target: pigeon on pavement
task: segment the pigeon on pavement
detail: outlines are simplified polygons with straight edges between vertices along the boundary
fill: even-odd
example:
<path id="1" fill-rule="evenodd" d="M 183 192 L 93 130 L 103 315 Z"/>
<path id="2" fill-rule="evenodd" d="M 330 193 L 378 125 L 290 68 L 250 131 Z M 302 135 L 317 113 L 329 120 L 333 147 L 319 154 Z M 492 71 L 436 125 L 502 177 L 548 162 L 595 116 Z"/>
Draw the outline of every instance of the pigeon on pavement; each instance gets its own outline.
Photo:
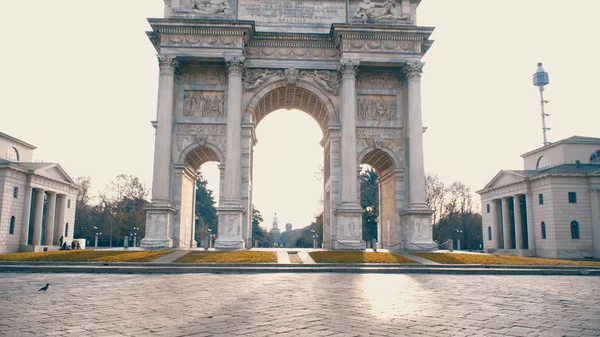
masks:
<path id="1" fill-rule="evenodd" d="M 42 291 L 46 292 L 49 286 L 48 282 L 47 284 L 38 290 L 38 291 Z"/>

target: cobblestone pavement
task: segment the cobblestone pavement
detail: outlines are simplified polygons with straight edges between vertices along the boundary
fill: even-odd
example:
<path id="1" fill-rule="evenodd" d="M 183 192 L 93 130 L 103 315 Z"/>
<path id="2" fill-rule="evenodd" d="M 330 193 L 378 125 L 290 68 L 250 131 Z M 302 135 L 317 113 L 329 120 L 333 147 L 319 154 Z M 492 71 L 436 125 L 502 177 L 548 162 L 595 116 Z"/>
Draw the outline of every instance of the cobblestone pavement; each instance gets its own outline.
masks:
<path id="1" fill-rule="evenodd" d="M 332 274 L 268 274 L 234 275 L 198 274 L 165 275 L 22 274 L 0 273 L 0 336 L 273 336 L 596 336 L 600 336 L 600 279 L 595 277 L 419 275 Z M 37 292 L 47 281 L 51 285 L 47 293 Z"/>

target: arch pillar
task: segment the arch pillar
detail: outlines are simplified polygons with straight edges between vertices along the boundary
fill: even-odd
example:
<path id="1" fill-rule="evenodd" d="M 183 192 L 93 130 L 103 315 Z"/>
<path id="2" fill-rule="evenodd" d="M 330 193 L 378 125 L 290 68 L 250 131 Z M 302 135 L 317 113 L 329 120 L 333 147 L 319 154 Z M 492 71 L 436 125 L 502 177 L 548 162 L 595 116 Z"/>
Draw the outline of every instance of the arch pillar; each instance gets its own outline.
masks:
<path id="1" fill-rule="evenodd" d="M 339 71 L 342 77 L 341 100 L 341 118 L 342 122 L 341 137 L 341 202 L 334 212 L 337 222 L 337 239 L 334 240 L 332 248 L 337 249 L 352 250 L 357 249 L 361 250 L 366 248 L 366 244 L 362 239 L 362 215 L 363 211 L 358 198 L 358 191 L 356 137 L 356 104 L 357 100 L 356 87 L 356 78 L 358 71 L 359 62 L 352 60 L 340 60 Z"/>

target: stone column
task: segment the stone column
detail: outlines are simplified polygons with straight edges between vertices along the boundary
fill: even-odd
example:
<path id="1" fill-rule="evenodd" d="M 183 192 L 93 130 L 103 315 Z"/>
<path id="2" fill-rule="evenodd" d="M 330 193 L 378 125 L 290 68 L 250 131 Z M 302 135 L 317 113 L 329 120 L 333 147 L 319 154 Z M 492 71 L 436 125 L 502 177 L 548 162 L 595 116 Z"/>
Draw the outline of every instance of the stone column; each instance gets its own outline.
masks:
<path id="1" fill-rule="evenodd" d="M 408 141 L 408 162 L 409 180 L 408 178 L 410 208 L 417 209 L 427 209 L 425 194 L 425 177 L 423 151 L 423 133 L 421 103 L 421 77 L 424 64 L 420 62 L 411 62 L 406 65 L 406 71 L 408 87 Z"/>
<path id="2" fill-rule="evenodd" d="M 53 192 L 48 192 L 48 199 L 46 217 L 45 221 L 46 225 L 45 227 L 44 244 L 49 246 L 53 245 L 54 228 L 55 224 L 55 218 L 56 202 L 57 194 Z"/>
<path id="3" fill-rule="evenodd" d="M 435 247 L 437 243 L 433 242 L 433 225 L 431 220 L 432 210 L 426 205 L 425 190 L 425 177 L 423 153 L 423 131 L 421 111 L 421 79 L 423 63 L 418 61 L 407 63 L 404 68 L 407 85 L 407 122 L 405 126 L 405 137 L 408 177 L 407 181 L 408 195 L 408 204 L 401 213 L 401 228 L 403 236 L 408 242 L 405 247 L 409 249 L 423 249 L 423 247 Z"/>
<path id="4" fill-rule="evenodd" d="M 492 247 L 489 248 L 499 249 L 500 247 L 501 228 L 500 221 L 501 207 L 499 207 L 498 200 L 492 200 L 491 210 L 492 212 Z M 484 235 L 488 235 L 485 232 Z"/>
<path id="5" fill-rule="evenodd" d="M 45 190 L 36 188 L 36 198 L 34 214 L 33 240 L 32 245 L 37 246 L 41 245 L 42 226 L 44 202 Z"/>
<path id="6" fill-rule="evenodd" d="M 356 104 L 357 100 L 356 91 L 356 78 L 358 71 L 359 62 L 354 60 L 346 60 L 342 59 L 338 69 L 342 79 L 341 88 L 341 109 L 340 113 L 342 125 L 341 132 L 341 202 L 335 213 L 337 220 L 337 238 L 334 243 L 334 249 L 344 249 L 349 250 L 366 248 L 366 244 L 362 239 L 362 211 L 358 198 L 357 160 L 356 145 Z"/>
<path id="7" fill-rule="evenodd" d="M 526 218 L 527 222 L 528 244 L 528 249 L 535 251 L 536 249 L 536 240 L 535 242 L 536 234 L 534 217 L 533 208 L 533 200 L 532 193 L 528 192 L 525 197 L 526 207 L 526 212 L 527 216 Z M 532 190 L 529 186 L 527 190 Z M 535 255 L 537 256 L 537 252 Z"/>
<path id="8" fill-rule="evenodd" d="M 174 75 L 177 64 L 176 56 L 167 55 L 158 55 L 160 71 L 158 100 L 157 125 L 155 140 L 154 167 L 152 194 L 152 202 L 170 203 L 171 198 L 170 194 L 171 168 L 171 148 L 172 130 L 174 87 Z"/>
<path id="9" fill-rule="evenodd" d="M 23 216 L 21 223 L 21 229 L 20 246 L 28 246 L 29 228 L 31 212 L 31 206 L 32 188 L 28 183 L 25 187 L 24 195 L 24 199 Z"/>
<path id="10" fill-rule="evenodd" d="M 592 231 L 593 245 L 595 252 L 595 258 L 600 258 L 600 196 L 599 198 L 600 191 L 596 190 L 591 190 L 590 195 L 592 219 Z"/>
<path id="11" fill-rule="evenodd" d="M 242 224 L 245 211 L 241 201 L 241 145 L 242 99 L 242 75 L 244 68 L 244 57 L 226 57 L 225 62 L 227 67 L 228 77 L 227 122 L 227 142 L 225 160 L 225 171 L 224 194 L 223 202 L 218 209 L 219 227 L 218 232 L 219 236 L 215 244 L 215 248 L 232 249 L 245 248 L 243 237 L 242 239 L 243 226 Z"/>
<path id="12" fill-rule="evenodd" d="M 57 196 L 56 218 L 55 227 L 55 232 L 54 239 L 56 244 L 60 244 L 60 237 L 65 235 L 65 226 L 66 208 L 67 204 L 67 196 L 62 194 Z"/>
<path id="13" fill-rule="evenodd" d="M 502 198 L 502 211 L 503 239 L 504 249 L 512 249 L 511 243 L 510 222 L 510 218 L 509 203 L 510 197 Z"/>
<path id="14" fill-rule="evenodd" d="M 341 92 L 341 118 L 342 122 L 341 137 L 341 142 L 342 180 L 341 191 L 342 203 L 358 204 L 357 168 L 356 139 L 356 103 L 357 99 L 356 92 L 356 78 L 358 71 L 359 61 L 347 60 L 341 60 L 339 67 L 342 79 Z"/>
<path id="15" fill-rule="evenodd" d="M 523 244 L 522 221 L 522 217 L 520 205 L 520 195 L 518 194 L 513 196 L 514 207 L 515 227 L 515 247 L 518 251 L 523 249 Z"/>
<path id="16" fill-rule="evenodd" d="M 176 56 L 168 55 L 158 55 L 160 71 L 158 100 L 157 125 L 155 140 L 154 166 L 152 196 L 152 202 L 146 209 L 146 226 L 145 237 L 141 242 L 141 247 L 146 248 L 172 247 L 173 241 L 171 233 L 174 215 L 178 210 L 172 205 L 171 194 L 171 144 L 173 128 L 174 76 L 177 65 Z"/>

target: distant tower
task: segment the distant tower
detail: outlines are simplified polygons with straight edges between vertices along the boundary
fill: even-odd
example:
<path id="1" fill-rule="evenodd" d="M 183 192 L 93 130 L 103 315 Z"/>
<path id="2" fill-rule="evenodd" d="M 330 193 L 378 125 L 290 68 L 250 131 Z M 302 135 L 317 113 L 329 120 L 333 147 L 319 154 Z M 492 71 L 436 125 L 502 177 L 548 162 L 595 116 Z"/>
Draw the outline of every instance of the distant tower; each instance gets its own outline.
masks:
<path id="1" fill-rule="evenodd" d="M 551 116 L 545 112 L 545 104 L 550 102 L 545 100 L 543 94 L 544 90 L 544 86 L 549 84 L 549 77 L 548 73 L 544 71 L 541 61 L 538 65 L 537 72 L 533 76 L 533 81 L 534 85 L 539 87 L 540 94 L 541 110 L 543 130 L 543 134 L 544 146 L 551 144 L 547 140 L 547 132 L 551 129 L 546 127 L 546 117 Z"/>
<path id="2" fill-rule="evenodd" d="M 285 226 L 286 228 L 286 232 L 290 232 L 292 231 L 292 227 L 293 227 L 291 223 L 287 223 Z"/>
<path id="3" fill-rule="evenodd" d="M 274 245 L 276 246 L 279 244 L 281 236 L 280 230 L 278 227 L 277 215 L 275 212 L 274 216 L 273 225 L 271 231 L 271 233 L 273 240 Z"/>

